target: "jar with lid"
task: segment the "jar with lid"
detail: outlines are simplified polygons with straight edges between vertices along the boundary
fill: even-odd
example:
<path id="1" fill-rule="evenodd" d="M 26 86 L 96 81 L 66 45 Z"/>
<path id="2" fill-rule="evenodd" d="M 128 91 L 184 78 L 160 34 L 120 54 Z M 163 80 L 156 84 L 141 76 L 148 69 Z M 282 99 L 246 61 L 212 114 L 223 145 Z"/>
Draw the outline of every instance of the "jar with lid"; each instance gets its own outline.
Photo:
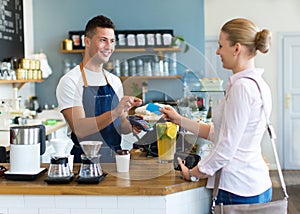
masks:
<path id="1" fill-rule="evenodd" d="M 136 46 L 135 35 L 133 34 L 128 34 L 127 37 L 127 45 L 132 47 Z"/>
<path id="2" fill-rule="evenodd" d="M 165 55 L 163 61 L 163 76 L 168 76 L 169 74 L 169 57 L 168 59 L 167 55 Z"/>
<path id="3" fill-rule="evenodd" d="M 147 76 L 152 76 L 152 68 L 151 61 L 146 61 L 144 64 L 144 75 Z"/>
<path id="4" fill-rule="evenodd" d="M 146 42 L 145 38 L 145 34 L 137 34 L 136 38 L 137 36 L 137 45 L 140 46 L 145 46 Z"/>
<path id="5" fill-rule="evenodd" d="M 147 45 L 150 46 L 154 46 L 155 44 L 155 39 L 154 34 L 150 33 L 146 35 L 147 39 Z"/>
<path id="6" fill-rule="evenodd" d="M 133 59 L 129 61 L 129 75 L 134 76 L 136 76 L 136 61 Z"/>
<path id="7" fill-rule="evenodd" d="M 142 76 L 144 72 L 142 71 L 144 71 L 143 68 L 143 60 L 139 58 L 138 60 L 137 58 L 136 67 L 136 71 L 138 76 Z"/>
<path id="8" fill-rule="evenodd" d="M 118 46 L 125 46 L 126 45 L 125 34 L 118 34 Z"/>
<path id="9" fill-rule="evenodd" d="M 162 44 L 162 35 L 160 33 L 156 33 L 155 36 L 156 46 L 161 46 Z"/>
<path id="10" fill-rule="evenodd" d="M 121 63 L 121 68 L 122 76 L 128 76 L 129 74 L 129 68 L 128 61 L 127 60 L 123 60 L 125 61 Z"/>
<path id="11" fill-rule="evenodd" d="M 121 76 L 120 59 L 119 61 L 119 59 L 115 59 L 113 62 L 114 72 L 115 75 L 120 76 Z"/>
<path id="12" fill-rule="evenodd" d="M 159 58 L 156 54 L 154 57 L 153 66 L 153 76 L 160 76 L 160 69 L 159 62 Z"/>

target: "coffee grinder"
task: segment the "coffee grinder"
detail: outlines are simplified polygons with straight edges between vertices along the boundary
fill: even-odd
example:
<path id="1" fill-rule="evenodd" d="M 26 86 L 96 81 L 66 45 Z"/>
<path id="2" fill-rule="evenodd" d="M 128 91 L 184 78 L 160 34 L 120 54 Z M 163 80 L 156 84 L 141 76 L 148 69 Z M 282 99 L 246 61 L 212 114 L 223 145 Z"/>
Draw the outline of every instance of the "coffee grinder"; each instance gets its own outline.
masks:
<path id="1" fill-rule="evenodd" d="M 18 126 L 10 127 L 10 167 L 9 171 L 5 172 L 5 176 L 7 179 L 22 180 L 28 180 L 35 179 L 40 173 L 46 170 L 40 167 L 40 157 L 45 151 L 45 141 L 46 137 L 45 132 L 45 125 L 33 125 L 31 126 Z"/>
<path id="2" fill-rule="evenodd" d="M 78 183 L 98 183 L 103 176 L 102 177 L 103 174 L 102 169 L 100 165 L 100 156 L 99 152 L 103 142 L 99 141 L 83 141 L 79 143 L 84 153 L 81 156 L 82 161 L 79 173 L 79 177 L 77 180 Z"/>

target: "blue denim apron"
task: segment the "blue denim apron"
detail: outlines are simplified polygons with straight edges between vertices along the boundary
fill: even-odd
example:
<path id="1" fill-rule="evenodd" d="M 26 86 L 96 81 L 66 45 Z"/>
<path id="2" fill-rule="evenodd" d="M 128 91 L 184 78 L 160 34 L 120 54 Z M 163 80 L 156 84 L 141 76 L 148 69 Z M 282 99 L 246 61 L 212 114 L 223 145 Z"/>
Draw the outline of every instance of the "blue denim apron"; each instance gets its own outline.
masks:
<path id="1" fill-rule="evenodd" d="M 107 85 L 101 86 L 88 86 L 83 67 L 81 62 L 80 68 L 84 84 L 83 89 L 83 95 L 82 100 L 86 118 L 87 117 L 93 117 L 98 116 L 102 114 L 115 108 L 118 104 L 119 100 L 115 92 L 112 87 L 109 83 L 104 73 Z M 74 162 L 82 162 L 80 157 L 83 152 L 78 142 L 85 141 L 103 141 L 103 144 L 100 150 L 101 158 L 101 162 L 114 162 L 114 152 L 119 149 L 121 149 L 120 118 L 117 118 L 114 122 L 110 124 L 99 132 L 92 134 L 83 138 L 78 138 L 72 131 L 71 138 L 74 144 L 74 145 L 70 153 L 74 155 Z"/>

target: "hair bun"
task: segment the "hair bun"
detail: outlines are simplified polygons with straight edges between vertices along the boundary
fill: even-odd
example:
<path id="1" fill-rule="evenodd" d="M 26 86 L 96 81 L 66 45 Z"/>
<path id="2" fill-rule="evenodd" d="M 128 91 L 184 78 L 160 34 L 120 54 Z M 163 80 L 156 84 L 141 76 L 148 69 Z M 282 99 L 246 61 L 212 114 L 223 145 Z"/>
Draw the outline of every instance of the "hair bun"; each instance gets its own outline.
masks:
<path id="1" fill-rule="evenodd" d="M 271 43 L 271 32 L 269 30 L 265 29 L 264 29 L 261 31 L 257 32 L 255 39 L 256 49 L 263 53 L 267 53 L 269 51 Z"/>

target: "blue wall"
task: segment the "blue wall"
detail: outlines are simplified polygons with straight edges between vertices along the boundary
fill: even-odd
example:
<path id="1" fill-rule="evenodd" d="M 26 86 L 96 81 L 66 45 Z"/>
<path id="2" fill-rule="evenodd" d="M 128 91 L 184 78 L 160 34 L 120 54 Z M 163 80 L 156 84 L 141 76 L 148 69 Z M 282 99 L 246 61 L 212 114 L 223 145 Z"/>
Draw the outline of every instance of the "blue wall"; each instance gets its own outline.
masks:
<path id="1" fill-rule="evenodd" d="M 49 63 L 54 73 L 42 83 L 36 84 L 36 94 L 39 98 L 40 104 L 53 104 L 57 105 L 55 94 L 56 85 L 63 73 L 63 69 L 64 59 L 70 59 L 74 61 L 79 62 L 81 58 L 80 54 L 59 54 L 60 42 L 64 39 L 68 37 L 68 31 L 75 30 L 83 30 L 88 20 L 96 15 L 102 14 L 112 18 L 118 30 L 131 29 L 173 29 L 176 35 L 183 35 L 187 42 L 203 53 L 204 51 L 204 0 L 188 0 L 188 2 L 180 0 L 111 0 L 107 1 L 95 0 L 33 0 L 33 4 L 34 42 L 35 52 L 41 51 L 47 54 Z"/>

